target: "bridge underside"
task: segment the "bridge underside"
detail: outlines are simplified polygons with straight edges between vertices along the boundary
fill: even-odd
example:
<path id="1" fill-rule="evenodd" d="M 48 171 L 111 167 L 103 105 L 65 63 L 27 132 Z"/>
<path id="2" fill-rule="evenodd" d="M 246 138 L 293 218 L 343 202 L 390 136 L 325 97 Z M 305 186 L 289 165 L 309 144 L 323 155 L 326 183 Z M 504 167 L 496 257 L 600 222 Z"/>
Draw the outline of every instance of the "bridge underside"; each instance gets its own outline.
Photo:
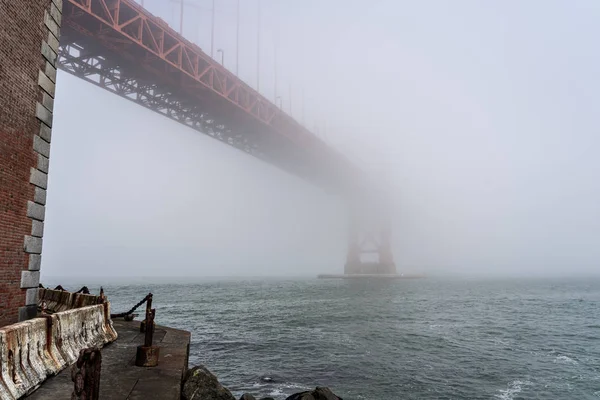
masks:
<path id="1" fill-rule="evenodd" d="M 116 16 L 113 25 L 106 20 L 108 16 L 92 6 L 89 12 L 81 11 L 85 0 L 64 1 L 64 23 L 62 28 L 57 63 L 60 69 L 222 142 L 329 190 L 338 191 L 350 181 L 352 174 L 358 173 L 343 157 L 339 156 L 323 142 L 307 131 L 257 93 L 252 92 L 256 98 L 253 103 L 250 94 L 251 90 L 212 60 L 196 60 L 195 75 L 184 69 L 187 52 L 180 50 L 178 60 L 171 58 L 177 51 L 169 52 L 162 50 L 159 56 L 148 47 L 148 37 L 158 42 L 159 36 L 142 9 L 128 9 L 126 1 L 118 0 L 105 1 L 107 5 L 114 4 Z M 127 10 L 131 13 L 130 20 L 137 18 L 147 21 L 137 29 L 126 30 L 135 23 L 119 24 Z M 166 46 L 168 28 L 161 28 L 161 48 Z M 180 48 L 187 46 L 204 55 L 200 49 L 181 38 Z M 209 72 L 203 75 L 197 71 L 202 68 Z M 248 106 L 241 100 L 248 97 Z"/>
<path id="2" fill-rule="evenodd" d="M 160 83 L 145 71 L 114 54 L 107 55 L 104 49 L 99 49 L 83 40 L 59 47 L 58 67 L 75 76 L 171 119 L 190 128 L 205 134 L 246 153 L 311 181 L 318 181 L 322 177 L 314 167 L 314 163 L 308 162 L 306 155 L 299 151 L 294 145 L 250 121 L 237 120 L 221 116 L 212 107 L 165 83 Z"/>
<path id="3" fill-rule="evenodd" d="M 306 180 L 327 190 L 351 198 L 365 189 L 366 179 L 353 164 L 211 58 L 198 47 L 176 33 L 163 21 L 149 13 L 131 0 L 63 0 L 64 19 L 57 56 L 58 68 L 110 92 L 144 107 Z M 345 271 L 352 274 L 365 273 L 385 274 L 396 273 L 388 238 L 379 236 L 375 251 L 380 259 L 376 262 L 363 262 L 360 255 L 374 251 L 357 239 L 351 239 Z"/>

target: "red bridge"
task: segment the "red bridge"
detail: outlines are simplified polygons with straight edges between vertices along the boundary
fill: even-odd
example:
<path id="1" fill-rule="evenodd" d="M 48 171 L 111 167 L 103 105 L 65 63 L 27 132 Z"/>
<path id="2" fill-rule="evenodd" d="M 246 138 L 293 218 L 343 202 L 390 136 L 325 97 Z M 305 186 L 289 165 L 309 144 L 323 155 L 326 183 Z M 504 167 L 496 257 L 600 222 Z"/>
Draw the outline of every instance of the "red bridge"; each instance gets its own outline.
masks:
<path id="1" fill-rule="evenodd" d="M 37 287 L 39 283 L 53 119 L 54 98 L 58 68 L 225 143 L 331 191 L 376 209 L 368 199 L 373 185 L 355 165 L 193 44 L 132 0 L 0 0 L 0 27 L 0 31 L 0 177 L 0 326 L 35 316 L 37 312 Z M 355 213 L 351 227 L 345 272 L 351 274 L 377 273 L 383 274 L 396 273 L 391 251 L 389 221 L 377 221 L 371 234 L 360 234 L 364 227 Z M 366 253 L 375 253 L 380 257 L 376 263 L 365 263 L 360 257 Z"/>
<path id="2" fill-rule="evenodd" d="M 161 19 L 153 15 L 132 0 L 64 0 L 63 16 L 58 63 L 61 69 L 152 110 L 297 175 L 338 190 L 350 180 L 356 181 L 359 171 L 346 159 L 271 102 L 201 50 L 198 46 L 187 40 L 172 29 Z"/>
<path id="3" fill-rule="evenodd" d="M 63 10 L 64 23 L 62 29 L 58 62 L 59 67 L 72 74 L 230 145 L 331 190 L 347 193 L 361 191 L 368 185 L 358 169 L 340 154 L 200 49 L 173 30 L 161 19 L 153 15 L 132 0 L 66 0 Z M 395 272 L 389 244 L 389 228 L 367 235 L 357 235 L 361 228 L 357 227 L 351 235 L 348 257 L 347 272 L 361 272 L 363 267 L 359 257 L 364 253 L 378 253 L 380 260 L 388 260 L 373 267 L 376 272 Z"/>

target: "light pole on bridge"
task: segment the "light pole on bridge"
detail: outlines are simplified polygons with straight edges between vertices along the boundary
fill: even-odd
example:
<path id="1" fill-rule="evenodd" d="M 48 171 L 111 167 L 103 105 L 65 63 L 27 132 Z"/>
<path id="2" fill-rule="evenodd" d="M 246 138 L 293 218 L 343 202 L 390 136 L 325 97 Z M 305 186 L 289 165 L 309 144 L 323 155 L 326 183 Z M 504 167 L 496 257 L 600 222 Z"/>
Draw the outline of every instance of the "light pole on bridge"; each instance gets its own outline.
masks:
<path id="1" fill-rule="evenodd" d="M 275 42 L 274 47 L 274 96 L 276 102 L 278 97 L 280 96 L 277 96 L 277 45 Z"/>
<path id="2" fill-rule="evenodd" d="M 211 21 L 211 45 L 210 52 L 212 58 L 214 58 L 214 53 L 215 19 L 215 0 L 212 0 Z M 189 6 L 200 8 L 197 4 L 191 3 L 184 0 L 172 0 L 170 1 L 178 2 L 180 6 L 180 23 L 179 32 L 183 37 L 184 8 L 184 2 Z M 145 0 L 141 0 L 143 6 Z M 239 26 L 238 29 L 239 32 Z"/>
<path id="3" fill-rule="evenodd" d="M 236 24 L 236 76 L 239 76 L 239 48 L 240 26 L 240 0 L 237 0 Z"/>
<path id="4" fill-rule="evenodd" d="M 257 72 L 256 70 L 257 78 L 256 76 L 257 82 L 257 92 L 260 92 L 260 36 L 261 14 L 261 0 L 257 0 Z"/>
<path id="5" fill-rule="evenodd" d="M 221 53 L 221 63 L 224 67 L 224 55 L 225 53 L 223 49 L 219 49 L 218 48 L 217 53 Z"/>
<path id="6" fill-rule="evenodd" d="M 305 118 L 304 97 L 304 86 L 302 86 L 301 91 L 301 113 L 302 125 L 306 124 L 305 123 Z"/>
<path id="7" fill-rule="evenodd" d="M 215 0 L 212 0 L 211 20 L 211 57 L 215 58 L 214 57 L 214 40 L 215 20 Z"/>
<path id="8" fill-rule="evenodd" d="M 184 7 L 184 0 L 181 0 L 180 3 L 180 30 L 179 34 L 183 36 L 183 25 Z"/>
<path id="9" fill-rule="evenodd" d="M 292 107 L 292 84 L 290 80 L 289 87 L 289 112 L 291 117 L 293 118 Z"/>

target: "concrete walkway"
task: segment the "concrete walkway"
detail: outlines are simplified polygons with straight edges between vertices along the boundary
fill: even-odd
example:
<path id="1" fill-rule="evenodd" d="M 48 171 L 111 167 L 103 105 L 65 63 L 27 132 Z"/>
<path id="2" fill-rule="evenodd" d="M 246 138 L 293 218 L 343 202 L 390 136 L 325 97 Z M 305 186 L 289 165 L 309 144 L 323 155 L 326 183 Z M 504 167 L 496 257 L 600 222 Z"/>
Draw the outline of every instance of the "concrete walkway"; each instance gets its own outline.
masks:
<path id="1" fill-rule="evenodd" d="M 152 400 L 156 399 L 167 400 L 180 400 L 181 380 L 188 363 L 190 336 L 189 332 L 160 326 L 156 326 L 154 337 L 154 344 L 160 346 L 159 366 L 152 368 L 135 367 L 134 363 L 137 346 L 144 342 L 144 334 L 139 332 L 140 321 L 126 322 L 120 319 L 112 322 L 119 335 L 118 340 L 102 348 L 102 363 L 100 396 L 101 400 Z M 73 383 L 71 379 L 71 368 L 69 366 L 59 374 L 49 379 L 38 389 L 26 398 L 34 400 L 69 399 L 73 390 Z"/>

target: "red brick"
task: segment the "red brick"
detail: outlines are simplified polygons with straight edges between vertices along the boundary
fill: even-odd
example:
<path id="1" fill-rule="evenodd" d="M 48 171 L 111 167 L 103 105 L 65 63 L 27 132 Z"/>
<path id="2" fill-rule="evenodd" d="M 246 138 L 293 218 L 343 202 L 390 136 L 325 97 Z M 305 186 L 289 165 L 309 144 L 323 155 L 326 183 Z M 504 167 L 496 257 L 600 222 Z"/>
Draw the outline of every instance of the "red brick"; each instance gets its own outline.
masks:
<path id="1" fill-rule="evenodd" d="M 36 102 L 41 100 L 42 94 L 37 82 L 38 71 L 44 67 L 41 51 L 41 43 L 47 36 L 48 31 L 43 22 L 44 13 L 50 6 L 50 0 L 30 0 L 26 1 L 0 0 L 0 253 L 0 326 L 16 322 L 18 315 L 18 308 L 25 305 L 25 290 L 20 289 L 21 271 L 28 268 L 28 256 L 23 249 L 24 236 L 31 234 L 31 221 L 27 216 L 27 201 L 34 199 L 34 186 L 29 183 L 30 169 L 37 165 L 37 157 L 33 150 L 33 135 L 39 132 L 39 123 L 35 116 Z"/>

